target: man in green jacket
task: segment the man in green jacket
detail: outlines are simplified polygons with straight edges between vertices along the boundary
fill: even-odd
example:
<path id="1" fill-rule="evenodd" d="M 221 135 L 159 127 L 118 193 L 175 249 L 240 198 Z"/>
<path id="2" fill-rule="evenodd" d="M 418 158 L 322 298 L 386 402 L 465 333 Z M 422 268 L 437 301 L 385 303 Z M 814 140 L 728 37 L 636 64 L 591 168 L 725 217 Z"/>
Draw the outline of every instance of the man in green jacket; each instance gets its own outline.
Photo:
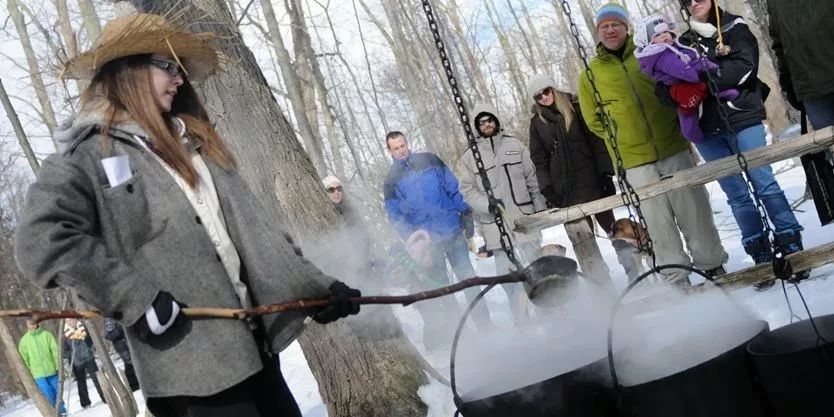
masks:
<path id="1" fill-rule="evenodd" d="M 26 366 L 43 394 L 52 405 L 56 403 L 58 391 L 58 377 L 57 372 L 59 364 L 57 342 L 51 333 L 39 327 L 37 322 L 31 319 L 26 322 L 28 331 L 20 340 L 18 350 Z M 66 411 L 62 402 L 61 407 L 61 413 L 65 415 Z"/>
<path id="2" fill-rule="evenodd" d="M 610 114 L 615 133 L 615 138 L 629 182 L 635 187 L 654 182 L 665 176 L 694 166 L 688 143 L 682 136 L 675 108 L 663 106 L 654 93 L 655 82 L 640 72 L 638 62 L 634 55 L 635 46 L 628 32 L 628 15 L 626 10 L 618 4 L 608 3 L 597 11 L 595 21 L 600 43 L 597 47 L 597 56 L 590 61 L 596 87 L 601 95 L 605 111 Z M 703 186 L 673 191 L 657 197 L 641 201 L 642 212 L 646 219 L 658 264 L 683 264 L 690 265 L 714 275 L 723 273 L 723 264 L 728 257 L 722 245 L 714 222 L 707 192 Z M 608 138 L 593 95 L 593 89 L 587 74 L 583 73 L 580 82 L 579 94 L 581 110 L 586 124 L 599 137 Z M 684 286 L 689 285 L 689 272 L 684 270 L 668 270 L 665 274 L 669 282 Z M 609 153 L 616 166 L 616 158 L 610 143 L 605 138 Z M 692 257 L 685 252 L 680 236 L 682 232 Z"/>

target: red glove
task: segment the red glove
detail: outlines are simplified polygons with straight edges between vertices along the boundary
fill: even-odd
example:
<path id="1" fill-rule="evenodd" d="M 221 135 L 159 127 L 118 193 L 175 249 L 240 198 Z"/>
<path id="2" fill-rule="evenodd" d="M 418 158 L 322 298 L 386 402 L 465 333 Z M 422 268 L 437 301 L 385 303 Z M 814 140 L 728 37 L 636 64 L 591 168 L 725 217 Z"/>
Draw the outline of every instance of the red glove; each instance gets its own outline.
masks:
<path id="1" fill-rule="evenodd" d="M 697 83 L 681 83 L 675 84 L 670 87 L 670 94 L 675 101 L 679 104 L 680 109 L 686 112 L 694 112 L 701 103 L 703 99 L 707 94 L 707 85 L 703 82 Z"/>

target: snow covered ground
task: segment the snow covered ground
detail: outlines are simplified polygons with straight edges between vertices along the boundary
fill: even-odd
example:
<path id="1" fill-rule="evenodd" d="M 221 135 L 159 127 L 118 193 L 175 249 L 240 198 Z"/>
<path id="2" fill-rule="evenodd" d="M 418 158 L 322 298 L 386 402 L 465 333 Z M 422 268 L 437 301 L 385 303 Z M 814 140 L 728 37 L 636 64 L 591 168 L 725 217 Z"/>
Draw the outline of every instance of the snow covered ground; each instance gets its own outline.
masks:
<path id="1" fill-rule="evenodd" d="M 296 398 L 305 417 L 323 417 L 327 415 L 314 380 L 302 352 L 297 343 L 293 343 L 281 356 L 282 369 L 285 377 Z M 726 249 L 731 257 L 726 266 L 729 272 L 751 266 L 752 262 L 741 247 L 738 230 L 724 196 L 716 182 L 707 185 L 711 198 L 716 222 Z M 781 286 L 777 285 L 767 291 L 759 292 L 747 287 L 733 292 L 733 297 L 769 323 L 771 329 L 790 323 L 790 313 Z M 811 312 L 815 316 L 834 313 L 834 264 L 813 271 L 814 279 L 800 285 Z M 821 228 L 812 201 L 807 201 L 797 207 L 796 214 L 805 229 L 803 235 L 806 248 L 830 242 L 834 226 Z M 418 393 L 429 406 L 428 417 L 448 417 L 454 413 L 450 390 L 435 380 L 429 385 L 422 387 Z M 791 202 L 796 201 L 804 194 L 805 178 L 798 162 L 787 161 L 775 165 L 774 169 L 779 173 L 777 177 Z M 109 415 L 108 409 L 99 399 L 90 383 L 90 391 L 93 407 L 80 410 L 75 385 L 71 385 L 69 407 L 70 415 L 81 417 L 103 417 Z M 486 298 L 496 325 L 511 326 L 511 314 L 507 305 L 506 295 L 500 289 L 489 292 Z M 395 313 L 402 322 L 404 330 L 420 349 L 422 321 L 414 308 L 395 307 Z M 602 253 L 608 264 L 616 284 L 621 288 L 625 286 L 626 278 L 616 260 L 616 256 L 610 244 L 605 239 L 598 239 Z M 31 402 L 17 401 L 0 410 L 0 417 L 26 417 L 39 415 Z M 568 256 L 572 256 L 571 247 L 562 227 L 545 230 L 544 237 L 546 241 L 559 243 L 568 248 Z M 788 294 L 794 313 L 801 317 L 807 317 L 795 290 L 788 288 Z M 442 351 L 440 355 L 428 355 L 430 361 L 442 368 L 448 367 L 448 353 Z M 488 275 L 494 268 L 491 261 L 473 260 L 479 273 Z M 137 400 L 144 409 L 144 400 L 137 392 Z M 618 217 L 625 217 L 625 211 L 621 209 L 616 213 Z M 464 300 L 461 295 L 458 300 L 463 304 Z"/>

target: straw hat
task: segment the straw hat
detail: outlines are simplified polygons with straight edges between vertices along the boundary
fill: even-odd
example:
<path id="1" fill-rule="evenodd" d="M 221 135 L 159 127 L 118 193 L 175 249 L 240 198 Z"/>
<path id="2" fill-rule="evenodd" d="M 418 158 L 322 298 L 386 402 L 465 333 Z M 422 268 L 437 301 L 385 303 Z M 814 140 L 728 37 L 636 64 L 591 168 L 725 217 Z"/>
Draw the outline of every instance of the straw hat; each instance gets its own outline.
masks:
<path id="1" fill-rule="evenodd" d="M 197 82 L 205 79 L 216 71 L 219 65 L 217 49 L 209 43 L 217 37 L 209 32 L 193 33 L 174 26 L 162 16 L 151 14 L 132 14 L 109 21 L 90 50 L 77 56 L 65 63 L 61 77 L 67 79 L 92 79 L 105 63 L 122 57 L 143 54 L 170 54 L 185 70 L 190 81 Z"/>

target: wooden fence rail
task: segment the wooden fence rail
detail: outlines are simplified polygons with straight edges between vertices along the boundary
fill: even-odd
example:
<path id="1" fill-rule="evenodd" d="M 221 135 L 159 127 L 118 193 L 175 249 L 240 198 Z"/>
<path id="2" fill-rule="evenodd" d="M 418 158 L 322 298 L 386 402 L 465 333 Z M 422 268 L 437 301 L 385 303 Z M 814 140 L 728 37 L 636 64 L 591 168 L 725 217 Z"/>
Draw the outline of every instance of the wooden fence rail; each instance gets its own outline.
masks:
<path id="1" fill-rule="evenodd" d="M 730 156 L 678 172 L 651 184 L 634 188 L 641 200 L 664 194 L 677 189 L 702 185 L 726 176 L 741 172 L 735 156 Z M 834 145 L 834 128 L 830 127 L 795 138 L 750 151 L 744 154 L 750 168 L 757 167 L 823 150 Z M 623 206 L 622 196 L 617 195 L 565 208 L 554 209 L 521 218 L 516 221 L 514 230 L 519 233 L 530 233 L 554 226 L 560 225 L 573 220 L 581 219 L 589 215 Z"/>

